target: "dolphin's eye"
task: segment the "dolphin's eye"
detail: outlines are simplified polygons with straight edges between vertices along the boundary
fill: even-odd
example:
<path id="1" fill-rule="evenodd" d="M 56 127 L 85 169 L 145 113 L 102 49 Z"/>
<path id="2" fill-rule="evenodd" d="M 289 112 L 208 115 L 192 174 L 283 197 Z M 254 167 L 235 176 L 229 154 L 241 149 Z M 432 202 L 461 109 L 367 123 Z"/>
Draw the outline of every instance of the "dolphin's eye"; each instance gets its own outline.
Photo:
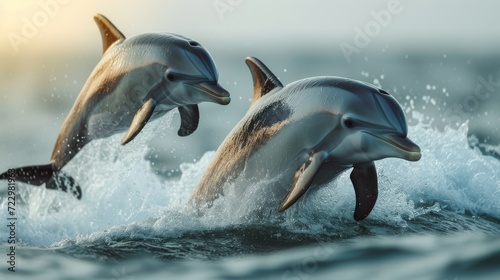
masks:
<path id="1" fill-rule="evenodd" d="M 198 42 L 194 41 L 189 41 L 189 45 L 192 46 L 200 46 L 200 44 Z"/>
<path id="2" fill-rule="evenodd" d="M 169 72 L 167 72 L 166 75 L 166 79 L 169 81 L 175 81 L 175 75 Z"/>
<path id="3" fill-rule="evenodd" d="M 350 119 L 344 119 L 344 126 L 347 128 L 353 128 L 354 126 L 354 122 Z"/>

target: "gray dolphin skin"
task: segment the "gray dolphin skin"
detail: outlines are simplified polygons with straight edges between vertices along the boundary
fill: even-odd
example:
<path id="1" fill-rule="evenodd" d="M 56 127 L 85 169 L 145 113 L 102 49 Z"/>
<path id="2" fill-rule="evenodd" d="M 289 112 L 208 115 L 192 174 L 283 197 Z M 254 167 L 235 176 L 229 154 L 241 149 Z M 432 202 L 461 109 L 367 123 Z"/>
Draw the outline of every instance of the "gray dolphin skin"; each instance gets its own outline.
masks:
<path id="1" fill-rule="evenodd" d="M 174 108 L 178 108 L 181 119 L 181 125 L 178 131 L 178 136 L 186 136 L 194 132 L 198 127 L 199 117 L 198 102 L 212 102 L 225 105 L 230 102 L 229 93 L 218 84 L 218 73 L 213 60 L 207 50 L 197 42 L 179 35 L 168 33 L 149 33 L 127 38 L 104 16 L 99 14 L 94 17 L 101 34 L 103 45 L 103 54 L 102 58 L 89 77 L 63 124 L 56 141 L 50 163 L 45 165 L 23 167 L 11 170 L 15 172 L 17 180 L 34 185 L 46 184 L 47 189 L 57 189 L 71 193 L 79 199 L 82 195 L 81 190 L 73 178 L 60 171 L 86 144 L 95 139 L 104 138 L 120 132 L 127 131 L 122 140 L 122 145 L 130 142 L 150 120 L 158 118 Z M 0 175 L 0 179 L 9 179 L 9 171 Z"/>
<path id="2" fill-rule="evenodd" d="M 389 157 L 401 158 L 410 161 L 418 161 L 421 157 L 420 148 L 407 137 L 408 129 L 404 113 L 395 98 L 385 91 L 367 83 L 339 77 L 316 77 L 299 80 L 284 87 L 275 75 L 257 58 L 249 57 L 246 62 L 252 74 L 254 86 L 254 94 L 250 109 L 222 143 L 192 195 L 190 202 L 198 208 L 210 207 L 215 199 L 224 194 L 228 187 L 238 188 L 238 182 L 255 182 L 256 178 L 280 178 L 266 188 L 267 196 L 272 197 L 271 193 L 283 202 L 276 208 L 281 212 L 292 206 L 309 188 L 322 185 L 335 179 L 339 174 L 348 169 L 353 168 L 350 177 L 355 190 L 356 202 L 354 217 L 356 221 L 364 220 L 374 207 L 378 193 L 378 182 L 374 161 Z"/>

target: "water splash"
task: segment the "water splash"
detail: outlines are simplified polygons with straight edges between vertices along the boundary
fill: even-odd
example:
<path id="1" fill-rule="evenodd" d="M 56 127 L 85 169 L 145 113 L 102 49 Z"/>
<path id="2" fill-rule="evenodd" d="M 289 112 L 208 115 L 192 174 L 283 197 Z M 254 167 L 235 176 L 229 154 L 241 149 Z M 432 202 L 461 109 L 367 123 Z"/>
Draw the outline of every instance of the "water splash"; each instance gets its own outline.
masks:
<path id="1" fill-rule="evenodd" d="M 310 191 L 290 209 L 281 214 L 263 203 L 266 199 L 265 188 L 269 181 L 252 182 L 245 186 L 238 186 L 243 192 L 229 192 L 215 202 L 214 206 L 200 216 L 188 204 L 190 195 L 215 152 L 207 152 L 197 163 L 185 163 L 180 166 L 182 173 L 181 179 L 159 178 L 151 168 L 151 164 L 146 158 L 149 140 L 171 121 L 171 113 L 169 118 L 158 120 L 148 125 L 138 138 L 125 147 L 119 145 L 120 135 L 92 142 L 64 169 L 82 185 L 83 197 L 80 202 L 64 193 L 18 184 L 18 240 L 25 244 L 39 246 L 60 245 L 70 240 L 79 243 L 88 243 L 122 237 L 134 238 L 147 237 L 174 237 L 190 231 L 200 231 L 230 226 L 256 224 L 277 226 L 292 231 L 314 234 L 341 233 L 344 227 L 356 224 L 352 218 L 355 203 L 354 192 L 347 171 L 331 184 Z M 417 162 L 408 162 L 396 159 L 384 159 L 376 163 L 379 176 L 379 200 L 366 222 L 398 227 L 406 227 L 409 221 L 443 209 L 476 215 L 485 215 L 500 220 L 500 161 L 492 157 L 483 155 L 478 148 L 470 149 L 467 137 L 467 124 L 455 129 L 436 130 L 422 123 L 409 128 L 411 138 L 422 147 L 422 159 Z M 1 197 L 0 211 L 7 212 L 6 197 Z M 0 240 L 6 240 L 7 232 L 3 227 L 0 232 Z"/>

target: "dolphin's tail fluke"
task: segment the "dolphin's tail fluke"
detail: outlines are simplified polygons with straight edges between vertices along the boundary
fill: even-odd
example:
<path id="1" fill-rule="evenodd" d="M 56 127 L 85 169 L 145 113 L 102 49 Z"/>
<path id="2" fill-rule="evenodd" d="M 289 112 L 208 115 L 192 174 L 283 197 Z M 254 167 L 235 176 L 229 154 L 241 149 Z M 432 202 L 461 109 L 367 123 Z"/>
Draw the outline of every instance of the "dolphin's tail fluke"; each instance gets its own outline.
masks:
<path id="1" fill-rule="evenodd" d="M 81 199 L 82 194 L 81 189 L 73 178 L 61 171 L 57 171 L 51 163 L 46 165 L 30 166 L 13 169 L 10 169 L 0 175 L 0 180 L 7 180 L 12 179 L 13 181 L 17 181 L 37 186 L 39 186 L 45 183 L 46 188 L 64 191 L 74 195 L 77 199 Z"/>

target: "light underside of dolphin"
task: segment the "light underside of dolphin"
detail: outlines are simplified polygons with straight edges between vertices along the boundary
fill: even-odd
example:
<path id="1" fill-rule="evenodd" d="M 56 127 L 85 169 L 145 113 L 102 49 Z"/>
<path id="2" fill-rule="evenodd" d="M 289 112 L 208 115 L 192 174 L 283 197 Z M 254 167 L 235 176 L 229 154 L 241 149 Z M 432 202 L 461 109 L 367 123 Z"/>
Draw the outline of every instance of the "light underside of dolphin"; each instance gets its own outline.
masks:
<path id="1" fill-rule="evenodd" d="M 71 193 L 79 199 L 82 195 L 81 189 L 75 180 L 61 170 L 86 144 L 95 139 L 108 137 L 114 134 L 125 132 L 121 143 L 125 145 L 134 139 L 151 119 L 158 118 L 174 108 L 179 110 L 181 121 L 178 136 L 186 136 L 191 134 L 197 129 L 199 122 L 198 102 L 212 102 L 225 105 L 230 102 L 229 93 L 217 83 L 218 75 L 214 62 L 207 50 L 198 43 L 184 36 L 168 33 L 148 33 L 126 38 L 120 30 L 105 16 L 99 14 L 94 17 L 102 38 L 103 53 L 102 58 L 89 77 L 62 126 L 53 149 L 50 163 L 45 165 L 21 167 L 0 174 L 0 179 L 8 179 L 12 174 L 16 174 L 16 180 L 34 185 L 41 185 L 45 183 L 46 188 L 63 190 Z"/>
<path id="2" fill-rule="evenodd" d="M 211 206 L 214 200 L 224 194 L 224 186 L 242 176 L 245 182 L 265 177 L 282 178 L 279 183 L 267 188 L 277 188 L 289 184 L 288 191 L 277 208 L 279 212 L 285 211 L 300 199 L 311 186 L 322 185 L 334 179 L 345 170 L 352 168 L 350 178 L 355 191 L 356 203 L 353 218 L 357 221 L 365 219 L 373 209 L 378 195 L 378 185 L 376 169 L 373 161 L 386 157 L 397 157 L 413 161 L 420 159 L 420 148 L 406 137 L 406 121 L 399 105 L 388 93 L 365 83 L 338 77 L 322 77 L 306 79 L 284 86 L 270 70 L 258 59 L 251 57 L 245 59 L 252 75 L 254 86 L 253 99 L 248 112 L 226 138 L 220 147 L 189 200 L 198 207 Z M 346 100 L 353 96 L 352 112 L 347 109 Z M 369 103 L 372 109 L 356 100 L 360 97 Z M 359 146 L 359 151 L 351 153 L 347 148 Z M 353 112 L 365 113 L 371 110 L 364 119 Z M 329 103 L 336 100 L 334 106 L 330 108 Z M 378 124 L 369 121 L 374 119 L 379 120 Z M 335 97 L 328 97 L 330 90 Z M 293 151 L 287 146 L 294 146 Z M 381 147 L 379 153 L 376 147 Z"/>

